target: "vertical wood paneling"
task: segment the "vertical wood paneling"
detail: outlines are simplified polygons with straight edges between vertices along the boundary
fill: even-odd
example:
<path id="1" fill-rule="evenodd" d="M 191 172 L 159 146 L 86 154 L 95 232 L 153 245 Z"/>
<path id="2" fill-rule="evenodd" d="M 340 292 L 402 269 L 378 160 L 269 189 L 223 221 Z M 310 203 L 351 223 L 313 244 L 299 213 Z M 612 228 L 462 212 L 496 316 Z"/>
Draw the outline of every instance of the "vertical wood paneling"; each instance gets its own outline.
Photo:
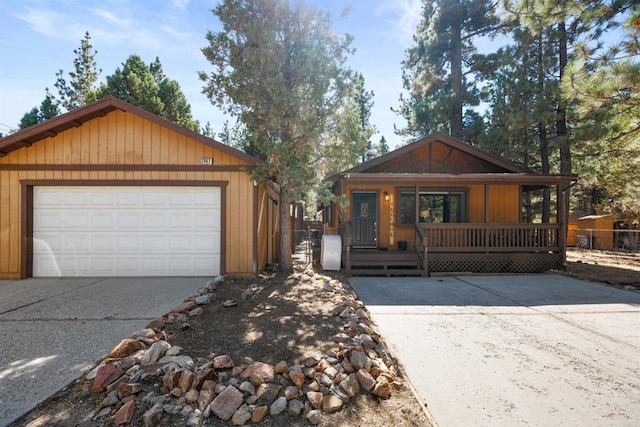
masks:
<path id="1" fill-rule="evenodd" d="M 201 157 L 214 157 L 214 166 L 229 165 L 244 165 L 244 161 L 136 116 L 118 110 L 90 121 L 77 128 L 72 128 L 53 137 L 42 140 L 29 147 L 17 150 L 0 159 L 0 164 L 75 164 L 79 165 L 164 164 L 199 165 Z M 137 180 L 228 181 L 226 207 L 226 235 L 225 270 L 229 273 L 251 273 L 253 265 L 253 207 L 254 203 L 253 182 L 245 172 L 217 171 L 154 171 L 56 170 L 32 170 L 16 171 L 0 170 L 0 278 L 18 278 L 20 273 L 20 237 L 21 193 L 20 179 L 37 180 Z M 271 203 L 267 203 L 273 214 L 272 227 L 277 223 L 277 212 Z M 260 264 L 264 264 L 266 255 L 260 255 Z M 264 231 L 260 235 L 267 237 L 270 232 Z M 272 258 L 277 248 L 271 247 Z"/>

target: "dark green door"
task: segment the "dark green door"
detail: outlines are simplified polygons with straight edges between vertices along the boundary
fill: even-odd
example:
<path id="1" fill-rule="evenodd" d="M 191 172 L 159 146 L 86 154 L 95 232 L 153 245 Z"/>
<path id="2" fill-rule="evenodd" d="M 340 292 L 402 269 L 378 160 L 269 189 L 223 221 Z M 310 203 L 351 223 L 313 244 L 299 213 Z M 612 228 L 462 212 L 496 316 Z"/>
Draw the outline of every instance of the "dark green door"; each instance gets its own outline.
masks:
<path id="1" fill-rule="evenodd" d="M 377 247 L 377 193 L 353 193 L 353 210 L 354 238 L 353 245 L 359 247 Z"/>

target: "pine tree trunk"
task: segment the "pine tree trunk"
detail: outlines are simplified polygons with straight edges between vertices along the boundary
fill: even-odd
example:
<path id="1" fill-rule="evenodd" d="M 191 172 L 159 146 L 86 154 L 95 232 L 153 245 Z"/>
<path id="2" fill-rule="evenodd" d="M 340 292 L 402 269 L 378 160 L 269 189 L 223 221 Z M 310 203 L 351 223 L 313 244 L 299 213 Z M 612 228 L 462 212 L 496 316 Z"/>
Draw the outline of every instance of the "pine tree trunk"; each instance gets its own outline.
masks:
<path id="1" fill-rule="evenodd" d="M 570 146 L 568 136 L 566 110 L 565 102 L 560 96 L 558 103 L 556 125 L 556 131 L 559 143 L 560 159 L 560 170 L 561 174 L 568 175 L 572 174 L 572 167 Z M 561 22 L 558 29 L 559 35 L 560 82 L 562 80 L 568 61 L 567 34 L 565 23 Z"/>
<path id="2" fill-rule="evenodd" d="M 290 273 L 293 271 L 292 254 L 292 229 L 290 215 L 288 196 L 288 186 L 283 183 L 280 187 L 279 214 L 280 228 L 281 232 L 280 239 L 280 270 L 286 273 Z"/>
<path id="3" fill-rule="evenodd" d="M 538 82 L 538 121 L 537 125 L 539 130 L 539 147 L 541 162 L 541 172 L 546 175 L 550 172 L 549 149 L 549 143 L 547 133 L 546 124 L 543 118 L 543 103 L 545 91 L 545 71 L 543 65 L 544 38 L 541 32 L 538 38 L 538 55 L 537 74 Z M 548 223 L 550 219 L 550 209 L 551 197 L 549 188 L 543 189 L 542 214 L 542 223 Z"/>
<path id="4" fill-rule="evenodd" d="M 463 107 L 462 96 L 462 52 L 461 27 L 462 23 L 455 21 L 451 28 L 451 50 L 450 54 L 451 66 L 451 88 L 453 96 L 452 99 L 450 123 L 450 128 L 451 136 L 461 140 L 463 139 L 463 124 L 462 111 Z"/>

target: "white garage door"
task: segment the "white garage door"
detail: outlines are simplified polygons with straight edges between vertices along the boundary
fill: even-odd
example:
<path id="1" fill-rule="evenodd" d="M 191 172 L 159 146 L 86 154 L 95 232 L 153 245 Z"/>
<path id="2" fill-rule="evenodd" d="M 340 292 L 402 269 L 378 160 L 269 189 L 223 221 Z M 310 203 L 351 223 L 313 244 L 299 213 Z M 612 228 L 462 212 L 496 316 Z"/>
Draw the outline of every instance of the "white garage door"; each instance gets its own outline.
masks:
<path id="1" fill-rule="evenodd" d="M 136 186 L 128 187 L 84 186 L 46 187 L 34 187 L 33 236 L 33 277 L 67 276 L 210 276 L 220 274 L 221 190 L 217 187 L 158 187 Z"/>

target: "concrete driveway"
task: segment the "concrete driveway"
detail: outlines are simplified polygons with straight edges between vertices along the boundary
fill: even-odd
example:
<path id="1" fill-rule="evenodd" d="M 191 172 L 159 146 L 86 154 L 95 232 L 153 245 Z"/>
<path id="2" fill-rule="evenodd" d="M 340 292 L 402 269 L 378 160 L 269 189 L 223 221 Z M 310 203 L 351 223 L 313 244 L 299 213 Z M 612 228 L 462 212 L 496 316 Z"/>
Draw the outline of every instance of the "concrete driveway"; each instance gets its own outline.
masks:
<path id="1" fill-rule="evenodd" d="M 0 280 L 0 426 L 5 426 L 77 378 L 108 353 L 113 346 L 136 330 L 144 327 L 152 319 L 164 314 L 174 308 L 206 282 L 206 278 L 73 278 L 57 279 L 33 279 L 18 281 Z"/>
<path id="2" fill-rule="evenodd" d="M 440 426 L 552 425 L 637 426 L 640 421 L 640 294 L 557 275 L 528 275 L 524 276 L 472 276 L 417 278 L 351 278 L 349 282 L 370 311 L 381 332 L 405 369 L 410 380 Z"/>

